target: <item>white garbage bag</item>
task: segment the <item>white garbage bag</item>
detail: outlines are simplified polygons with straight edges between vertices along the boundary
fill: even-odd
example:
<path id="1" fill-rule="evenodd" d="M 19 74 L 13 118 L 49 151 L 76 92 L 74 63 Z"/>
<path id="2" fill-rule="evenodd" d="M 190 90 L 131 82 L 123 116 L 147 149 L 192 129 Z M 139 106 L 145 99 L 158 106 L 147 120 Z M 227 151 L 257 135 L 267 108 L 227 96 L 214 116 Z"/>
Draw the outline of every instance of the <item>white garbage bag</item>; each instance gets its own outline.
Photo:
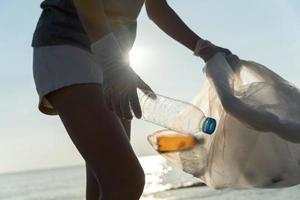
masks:
<path id="1" fill-rule="evenodd" d="M 196 145 L 192 149 L 179 152 L 161 154 L 184 171 L 200 179 L 209 186 L 217 188 L 280 187 L 292 186 L 300 183 L 300 93 L 297 88 L 264 66 L 250 61 L 240 60 L 235 56 L 230 56 L 225 59 L 223 55 L 218 54 L 210 60 L 204 68 L 207 78 L 206 82 L 192 103 L 200 108 L 207 116 L 215 118 L 219 124 L 213 136 L 201 134 Z M 170 134 L 170 130 L 163 130 L 149 135 L 148 140 L 154 147 L 156 144 L 155 136 Z"/>

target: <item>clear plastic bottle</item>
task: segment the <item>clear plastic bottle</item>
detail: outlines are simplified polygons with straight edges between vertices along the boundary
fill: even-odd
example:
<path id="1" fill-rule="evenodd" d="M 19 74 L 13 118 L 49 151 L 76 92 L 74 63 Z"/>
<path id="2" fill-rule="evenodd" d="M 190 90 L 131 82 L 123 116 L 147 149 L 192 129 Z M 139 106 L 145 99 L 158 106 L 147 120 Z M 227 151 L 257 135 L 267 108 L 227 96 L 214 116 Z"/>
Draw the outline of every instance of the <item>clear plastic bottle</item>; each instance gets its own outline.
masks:
<path id="1" fill-rule="evenodd" d="M 157 96 L 155 99 L 151 98 L 140 91 L 138 91 L 138 94 L 143 116 L 142 117 L 144 120 L 180 133 L 192 134 L 194 135 L 201 132 L 211 135 L 214 131 L 216 127 L 216 120 L 210 117 L 206 117 L 202 111 L 197 107 L 189 103 L 156 94 Z"/>

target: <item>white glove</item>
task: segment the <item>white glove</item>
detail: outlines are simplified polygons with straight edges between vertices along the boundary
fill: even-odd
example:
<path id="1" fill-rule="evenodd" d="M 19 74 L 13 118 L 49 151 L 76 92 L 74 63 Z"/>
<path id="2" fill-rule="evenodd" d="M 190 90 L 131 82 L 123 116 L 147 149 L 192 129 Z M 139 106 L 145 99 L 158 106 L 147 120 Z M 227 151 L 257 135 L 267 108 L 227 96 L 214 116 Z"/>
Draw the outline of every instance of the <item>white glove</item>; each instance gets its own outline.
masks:
<path id="1" fill-rule="evenodd" d="M 137 93 L 137 88 L 139 88 L 146 94 L 153 93 L 150 87 L 140 79 L 140 78 L 129 65 L 126 57 L 123 53 L 117 40 L 114 35 L 110 33 L 91 45 L 91 49 L 96 58 L 102 67 L 103 73 L 103 90 L 105 101 L 108 107 L 113 111 L 117 113 L 120 117 L 128 119 L 132 119 L 131 109 L 137 118 L 141 118 L 142 114 L 140 105 Z"/>

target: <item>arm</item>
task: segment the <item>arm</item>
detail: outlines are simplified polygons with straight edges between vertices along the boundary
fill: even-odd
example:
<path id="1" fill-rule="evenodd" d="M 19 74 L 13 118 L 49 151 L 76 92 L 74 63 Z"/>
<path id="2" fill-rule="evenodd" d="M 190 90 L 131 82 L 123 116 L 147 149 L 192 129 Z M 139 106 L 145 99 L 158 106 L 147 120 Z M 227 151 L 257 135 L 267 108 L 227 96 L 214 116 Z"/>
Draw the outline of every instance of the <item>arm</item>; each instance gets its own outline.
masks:
<path id="1" fill-rule="evenodd" d="M 191 30 L 180 18 L 175 12 L 168 4 L 166 0 L 147 0 L 146 3 L 146 7 L 147 13 L 150 19 L 161 29 L 167 34 L 171 37 L 191 50 L 194 51 L 196 44 L 200 37 Z"/>
<path id="2" fill-rule="evenodd" d="M 206 42 L 196 34 L 186 25 L 169 5 L 168 6 L 167 0 L 146 0 L 146 7 L 147 13 L 150 19 L 161 29 L 167 34 L 174 39 L 189 49 L 194 52 L 197 44 Z M 213 45 L 209 43 L 207 48 L 202 48 L 199 52 L 195 52 L 206 61 L 216 53 L 221 51 L 227 54 L 232 54 L 229 50 Z"/>
<path id="3" fill-rule="evenodd" d="M 137 88 L 141 89 L 144 93 L 152 92 L 151 88 L 141 80 L 141 79 L 125 61 L 123 53 L 117 40 L 112 32 L 107 19 L 104 8 L 103 0 L 73 0 L 75 6 L 80 19 L 91 42 L 91 49 L 96 59 L 101 66 L 103 74 L 103 79 L 102 88 L 105 102 L 108 107 L 122 118 L 132 119 L 131 109 L 137 118 L 141 118 L 141 110 L 137 94 Z M 130 126 L 125 125 L 125 128 L 128 127 L 128 131 Z"/>
<path id="4" fill-rule="evenodd" d="M 104 6 L 102 0 L 73 0 L 75 6 L 80 19 L 92 43 L 96 42 L 98 40 L 111 32 L 109 25 L 107 22 L 107 18 L 104 10 Z"/>

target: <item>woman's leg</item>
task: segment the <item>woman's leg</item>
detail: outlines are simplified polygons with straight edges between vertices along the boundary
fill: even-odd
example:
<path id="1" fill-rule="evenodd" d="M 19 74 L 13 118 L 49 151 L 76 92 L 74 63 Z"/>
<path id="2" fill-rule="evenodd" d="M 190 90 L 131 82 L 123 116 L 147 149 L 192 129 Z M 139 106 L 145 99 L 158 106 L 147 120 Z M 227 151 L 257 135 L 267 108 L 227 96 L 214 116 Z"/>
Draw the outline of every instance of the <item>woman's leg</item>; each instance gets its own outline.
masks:
<path id="1" fill-rule="evenodd" d="M 97 178 L 90 167 L 86 163 L 86 199 L 89 200 L 99 200 L 99 196 L 101 195 L 100 189 L 101 189 L 100 183 L 99 185 Z M 131 120 L 123 119 L 121 119 L 122 124 L 124 128 L 129 139 L 130 139 L 131 125 Z"/>
<path id="2" fill-rule="evenodd" d="M 131 131 L 131 120 L 124 119 L 120 119 L 123 126 L 126 132 L 128 138 L 130 141 Z"/>
<path id="3" fill-rule="evenodd" d="M 94 173 L 92 169 L 86 163 L 86 200 L 97 200 L 101 199 L 100 197 L 101 193 L 100 190 L 101 188 L 99 183 L 98 182 L 97 178 Z"/>
<path id="4" fill-rule="evenodd" d="M 137 159 L 130 144 L 124 128 L 117 116 L 106 108 L 103 98 L 101 85 L 97 84 L 80 84 L 60 89 L 48 95 L 47 97 L 57 110 L 62 121 L 70 137 L 97 179 L 101 184 L 102 200 L 138 200 L 142 193 L 144 185 L 144 172 Z"/>

